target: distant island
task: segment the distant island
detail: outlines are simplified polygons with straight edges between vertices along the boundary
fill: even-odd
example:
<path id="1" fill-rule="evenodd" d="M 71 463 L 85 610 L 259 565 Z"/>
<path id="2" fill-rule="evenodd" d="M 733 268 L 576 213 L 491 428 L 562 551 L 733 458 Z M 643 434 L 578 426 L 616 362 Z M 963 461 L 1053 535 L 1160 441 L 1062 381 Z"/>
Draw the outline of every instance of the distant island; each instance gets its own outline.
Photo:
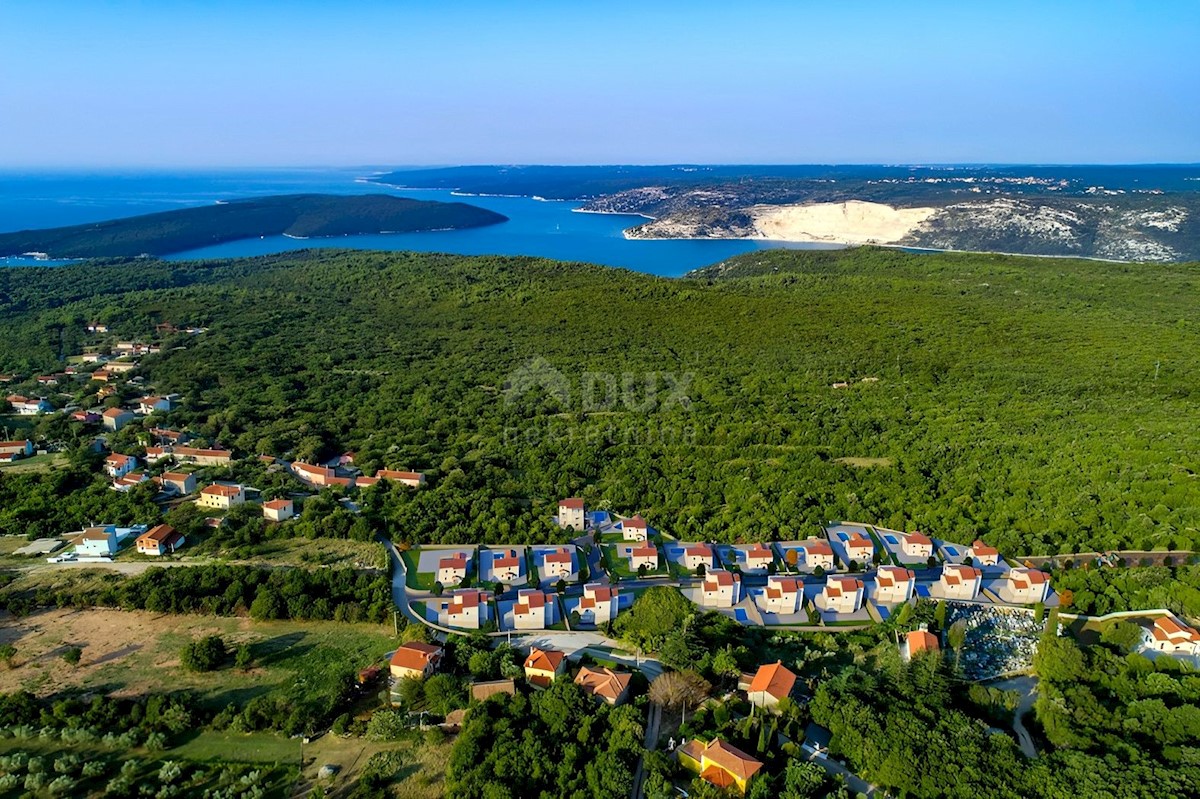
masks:
<path id="1" fill-rule="evenodd" d="M 0 234 L 0 257 L 35 253 L 60 258 L 161 256 L 242 239 L 284 235 L 296 238 L 311 238 L 366 234 L 466 229 L 506 222 L 508 217 L 470 204 L 414 200 L 385 194 L 351 195 L 302 194 L 273 196 L 241 200 L 80 225 Z"/>

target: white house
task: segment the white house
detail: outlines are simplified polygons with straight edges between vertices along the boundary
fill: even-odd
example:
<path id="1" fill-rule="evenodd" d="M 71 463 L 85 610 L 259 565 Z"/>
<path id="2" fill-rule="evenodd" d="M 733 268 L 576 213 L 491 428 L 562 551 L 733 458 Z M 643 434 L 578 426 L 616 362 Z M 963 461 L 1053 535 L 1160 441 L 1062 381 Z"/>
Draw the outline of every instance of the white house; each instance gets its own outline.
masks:
<path id="1" fill-rule="evenodd" d="M 893 604 L 906 602 L 912 597 L 915 587 L 915 573 L 910 570 L 893 566 L 880 566 L 875 575 L 875 582 L 874 601 L 878 604 Z"/>
<path id="2" fill-rule="evenodd" d="M 688 544 L 684 546 L 682 558 L 682 566 L 689 571 L 695 571 L 699 566 L 703 565 L 706 569 L 712 566 L 713 554 L 712 549 L 705 544 Z"/>
<path id="3" fill-rule="evenodd" d="M 799 548 L 804 554 L 804 566 L 810 569 L 820 567 L 825 570 L 832 570 L 834 566 L 834 555 L 833 550 L 829 542 L 821 539 L 810 539 L 803 542 Z"/>
<path id="4" fill-rule="evenodd" d="M 557 521 L 559 526 L 576 530 L 582 532 L 585 528 L 585 506 L 582 498 L 570 498 L 559 501 Z"/>
<path id="5" fill-rule="evenodd" d="M 518 592 L 518 597 L 513 609 L 513 625 L 516 630 L 545 629 L 547 620 L 547 598 L 545 593 L 537 589 L 523 589 Z"/>
<path id="6" fill-rule="evenodd" d="M 803 582 L 795 577 L 771 576 L 768 580 L 764 593 L 760 597 L 759 604 L 762 610 L 770 613 L 783 614 L 793 614 L 798 611 L 803 594 Z"/>
<path id="7" fill-rule="evenodd" d="M 864 565 L 871 563 L 875 552 L 875 548 L 873 540 L 868 536 L 866 536 L 855 532 L 845 543 L 846 555 L 849 560 L 853 560 Z"/>
<path id="8" fill-rule="evenodd" d="M 985 544 L 982 540 L 976 539 L 968 552 L 974 566 L 993 566 L 998 565 L 999 559 L 999 555 L 998 550 Z"/>
<path id="9" fill-rule="evenodd" d="M 135 416 L 129 411 L 119 408 L 110 408 L 103 412 L 102 417 L 102 423 L 105 429 L 115 432 L 121 430 L 125 425 L 134 420 Z"/>
<path id="10" fill-rule="evenodd" d="M 557 579 L 565 579 L 574 573 L 574 560 L 571 548 L 563 546 L 558 548 L 552 552 L 547 552 L 542 559 L 541 574 L 542 578 Z"/>
<path id="11" fill-rule="evenodd" d="M 137 457 L 114 453 L 106 457 L 104 463 L 104 470 L 106 474 L 113 478 L 121 478 L 137 467 Z"/>
<path id="12" fill-rule="evenodd" d="M 151 396 L 140 398 L 137 402 L 137 413 L 141 415 L 148 415 L 157 412 L 167 412 L 171 410 L 171 400 L 166 397 Z"/>
<path id="13" fill-rule="evenodd" d="M 485 607 L 490 595 L 477 589 L 464 589 L 453 592 L 450 597 L 447 609 L 447 618 L 450 626 L 468 629 L 479 629 L 481 619 L 481 605 Z"/>
<path id="14" fill-rule="evenodd" d="M 516 549 L 502 549 L 493 551 L 491 563 L 491 580 L 505 582 L 512 582 L 520 579 L 520 556 Z"/>
<path id="15" fill-rule="evenodd" d="M 82 534 L 75 548 L 76 554 L 80 556 L 96 556 L 109 557 L 117 553 L 118 543 L 115 526 L 111 526 L 87 528 Z"/>
<path id="16" fill-rule="evenodd" d="M 113 490 L 125 492 L 149 480 L 148 475 L 143 471 L 134 471 L 116 479 L 112 486 Z"/>
<path id="17" fill-rule="evenodd" d="M 638 515 L 626 520 L 621 521 L 622 534 L 623 540 L 644 542 L 648 540 L 648 525 L 645 519 Z"/>
<path id="18" fill-rule="evenodd" d="M 1018 604 L 1030 604 L 1045 601 L 1049 589 L 1048 574 L 1037 569 L 1017 568 L 1010 570 L 1006 576 L 1008 601 Z"/>
<path id="19" fill-rule="evenodd" d="M 588 583 L 584 588 L 584 594 L 579 603 L 578 610 L 581 622 L 597 625 L 603 625 L 616 618 L 618 611 L 618 589 L 598 583 Z"/>
<path id="20" fill-rule="evenodd" d="M 976 568 L 959 564 L 947 564 L 943 567 L 939 582 L 939 592 L 945 599 L 966 600 L 973 600 L 977 597 L 981 587 L 982 579 L 982 572 Z"/>
<path id="21" fill-rule="evenodd" d="M 1181 654 L 1200 655 L 1200 635 L 1192 628 L 1181 623 L 1175 618 L 1167 616 L 1157 618 L 1151 631 L 1151 647 L 1158 651 L 1173 654 Z"/>
<path id="22" fill-rule="evenodd" d="M 712 569 L 707 572 L 702 587 L 702 604 L 710 607 L 729 608 L 736 604 L 740 601 L 740 578 L 734 573 L 719 569 Z"/>
<path id="23" fill-rule="evenodd" d="M 53 406 L 48 401 L 43 398 L 29 398 L 19 395 L 11 395 L 7 397 L 8 401 L 18 415 L 29 416 L 47 413 L 53 410 Z"/>
<path id="24" fill-rule="evenodd" d="M 930 538 L 918 532 L 902 535 L 901 549 L 904 555 L 910 559 L 927 559 L 933 555 L 933 544 Z"/>
<path id="25" fill-rule="evenodd" d="M 450 556 L 440 558 L 438 562 L 437 581 L 444 586 L 452 586 L 460 584 L 467 576 L 468 558 L 462 553 L 456 553 Z"/>
<path id="26" fill-rule="evenodd" d="M 745 549 L 744 554 L 745 563 L 744 568 L 747 571 L 766 571 L 773 562 L 774 558 L 772 551 L 767 547 L 761 544 L 755 544 Z"/>
<path id="27" fill-rule="evenodd" d="M 136 548 L 138 553 L 153 556 L 160 556 L 172 553 L 184 545 L 185 537 L 173 528 L 164 524 L 160 524 L 138 537 L 136 541 Z"/>
<path id="28" fill-rule="evenodd" d="M 830 611 L 848 614 L 858 611 L 862 606 L 864 587 L 862 581 L 850 576 L 829 576 L 822 592 L 825 608 Z"/>
<path id="29" fill-rule="evenodd" d="M 280 498 L 263 503 L 263 516 L 268 520 L 276 522 L 281 522 L 292 518 L 295 514 L 293 501 L 285 498 Z"/>
<path id="30" fill-rule="evenodd" d="M 246 501 L 244 489 L 239 485 L 212 484 L 201 491 L 196 501 L 199 506 L 227 510 Z"/>
<path id="31" fill-rule="evenodd" d="M 0 456 L 5 455 L 11 455 L 17 457 L 28 457 L 32 456 L 34 451 L 32 441 L 28 439 L 23 440 L 0 441 Z"/>
<path id="32" fill-rule="evenodd" d="M 636 572 L 643 566 L 649 571 L 655 571 L 658 567 L 658 551 L 655 546 L 647 544 L 642 546 L 634 546 L 629 551 L 629 566 L 631 571 Z"/>

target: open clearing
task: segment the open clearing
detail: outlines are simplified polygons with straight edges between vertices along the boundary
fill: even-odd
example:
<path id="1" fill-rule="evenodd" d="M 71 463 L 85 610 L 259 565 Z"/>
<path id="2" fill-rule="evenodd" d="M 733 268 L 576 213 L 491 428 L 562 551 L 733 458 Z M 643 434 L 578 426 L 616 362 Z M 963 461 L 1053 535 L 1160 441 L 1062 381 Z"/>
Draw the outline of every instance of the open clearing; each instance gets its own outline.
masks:
<path id="1" fill-rule="evenodd" d="M 846 465 L 858 468 L 883 467 L 885 468 L 893 465 L 892 459 L 884 457 L 840 457 L 834 459 L 835 462 Z"/>

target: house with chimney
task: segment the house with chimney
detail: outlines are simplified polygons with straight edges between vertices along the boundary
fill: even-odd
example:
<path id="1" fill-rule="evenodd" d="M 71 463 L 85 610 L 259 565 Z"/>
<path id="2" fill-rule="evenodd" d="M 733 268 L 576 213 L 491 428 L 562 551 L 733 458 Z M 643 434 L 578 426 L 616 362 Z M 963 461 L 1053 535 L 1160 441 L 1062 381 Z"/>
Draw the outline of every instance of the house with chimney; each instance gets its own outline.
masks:
<path id="1" fill-rule="evenodd" d="M 972 565 L 977 566 L 996 566 L 999 562 L 999 555 L 998 550 L 985 544 L 982 540 L 976 539 L 970 548 L 967 554 L 972 558 Z"/>
<path id="2" fill-rule="evenodd" d="M 777 614 L 794 614 L 798 612 L 803 600 L 803 582 L 799 578 L 775 575 L 769 577 L 764 591 L 758 598 L 758 605 L 762 611 Z"/>
<path id="3" fill-rule="evenodd" d="M 441 646 L 418 641 L 411 641 L 403 644 L 396 650 L 389 662 L 391 675 L 398 680 L 403 679 L 424 679 L 432 675 L 436 671 L 443 657 L 444 652 Z"/>
<path id="4" fill-rule="evenodd" d="M 537 688 L 547 688 L 558 677 L 565 673 L 567 663 L 566 654 L 556 649 L 532 647 L 523 665 L 525 677 L 528 683 Z"/>
<path id="5" fill-rule="evenodd" d="M 1049 579 L 1047 574 L 1037 569 L 1027 568 L 1014 568 L 1007 573 L 1002 598 L 1014 604 L 1032 604 L 1045 601 L 1049 591 Z"/>
<path id="6" fill-rule="evenodd" d="M 278 522 L 282 522 L 295 517 L 294 503 L 291 499 L 283 498 L 279 498 L 262 503 L 263 517 L 269 521 Z"/>
<path id="7" fill-rule="evenodd" d="M 722 608 L 731 608 L 740 601 L 740 588 L 741 584 L 739 576 L 732 572 L 720 569 L 712 569 L 707 571 L 701 589 L 702 604 L 707 607 Z"/>
<path id="8" fill-rule="evenodd" d="M 519 580 L 521 576 L 521 555 L 516 549 L 508 548 L 503 548 L 490 551 L 489 577 L 491 581 L 510 583 Z"/>
<path id="9" fill-rule="evenodd" d="M 749 572 L 766 572 L 774 561 L 774 555 L 770 548 L 760 543 L 756 543 L 742 549 L 742 569 Z"/>
<path id="10" fill-rule="evenodd" d="M 450 555 L 439 558 L 435 581 L 446 587 L 459 585 L 466 579 L 470 557 L 465 552 L 456 552 Z"/>
<path id="11" fill-rule="evenodd" d="M 244 488 L 239 485 L 230 485 L 214 483 L 201 490 L 195 504 L 202 507 L 223 510 L 227 510 L 237 505 L 243 504 L 246 500 Z"/>
<path id="12" fill-rule="evenodd" d="M 120 478 L 132 471 L 137 467 L 137 457 L 114 453 L 106 456 L 103 467 L 106 474 L 115 479 Z"/>
<path id="13" fill-rule="evenodd" d="M 915 589 L 915 573 L 908 569 L 892 566 L 880 566 L 874 577 L 874 591 L 873 600 L 878 604 L 888 605 L 906 602 L 912 597 Z"/>
<path id="14" fill-rule="evenodd" d="M 942 567 L 942 572 L 938 582 L 938 593 L 942 598 L 952 600 L 971 601 L 976 599 L 982 586 L 982 571 L 974 567 L 960 564 L 947 564 Z"/>
<path id="15" fill-rule="evenodd" d="M 825 610 L 841 614 L 851 614 L 856 612 L 862 607 L 864 588 L 863 582 L 852 576 L 835 576 L 827 577 L 825 586 L 820 595 Z"/>
<path id="16" fill-rule="evenodd" d="M 844 542 L 847 558 L 863 565 L 873 562 L 875 551 L 875 543 L 869 536 L 858 533 L 854 533 Z"/>
<path id="17" fill-rule="evenodd" d="M 639 515 L 621 521 L 622 537 L 624 541 L 646 542 L 648 539 L 648 525 L 645 519 Z"/>
<path id="18" fill-rule="evenodd" d="M 584 593 L 577 608 L 581 623 L 599 626 L 605 624 L 617 617 L 619 605 L 618 589 L 601 583 L 592 582 L 584 585 Z"/>
<path id="19" fill-rule="evenodd" d="M 820 567 L 826 571 L 834 569 L 834 552 L 829 542 L 823 539 L 809 539 L 801 543 L 799 550 L 804 554 L 804 562 L 798 565 L 810 570 Z"/>

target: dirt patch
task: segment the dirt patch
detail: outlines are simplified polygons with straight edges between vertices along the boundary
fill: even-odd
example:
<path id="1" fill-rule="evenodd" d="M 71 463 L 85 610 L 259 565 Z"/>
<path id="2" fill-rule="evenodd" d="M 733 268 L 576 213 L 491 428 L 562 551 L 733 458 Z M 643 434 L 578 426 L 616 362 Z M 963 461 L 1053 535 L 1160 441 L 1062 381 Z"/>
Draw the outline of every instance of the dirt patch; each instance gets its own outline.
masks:
<path id="1" fill-rule="evenodd" d="M 840 457 L 834 459 L 835 462 L 858 468 L 862 468 L 881 467 L 886 468 L 893 465 L 892 459 L 884 457 Z"/>

